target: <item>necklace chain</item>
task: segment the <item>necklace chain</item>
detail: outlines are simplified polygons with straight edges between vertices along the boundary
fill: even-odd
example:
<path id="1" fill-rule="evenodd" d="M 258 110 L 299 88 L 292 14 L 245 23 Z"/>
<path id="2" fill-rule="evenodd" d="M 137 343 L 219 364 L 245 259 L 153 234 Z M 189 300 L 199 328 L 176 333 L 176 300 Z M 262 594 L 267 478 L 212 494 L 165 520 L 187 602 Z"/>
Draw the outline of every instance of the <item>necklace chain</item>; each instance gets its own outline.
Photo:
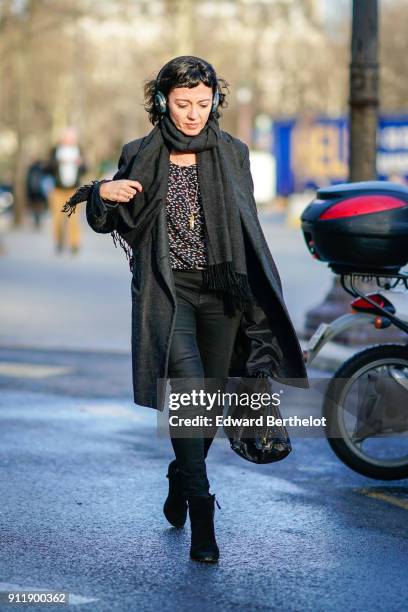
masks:
<path id="1" fill-rule="evenodd" d="M 189 229 L 194 231 L 195 221 L 195 215 L 199 211 L 194 211 L 194 206 L 198 199 L 198 191 L 199 187 L 198 178 L 197 176 L 197 185 L 193 201 L 193 205 L 191 202 L 188 187 L 188 185 L 183 172 L 182 171 L 182 176 L 186 194 L 186 199 L 188 203 L 190 212 L 189 217 Z"/>

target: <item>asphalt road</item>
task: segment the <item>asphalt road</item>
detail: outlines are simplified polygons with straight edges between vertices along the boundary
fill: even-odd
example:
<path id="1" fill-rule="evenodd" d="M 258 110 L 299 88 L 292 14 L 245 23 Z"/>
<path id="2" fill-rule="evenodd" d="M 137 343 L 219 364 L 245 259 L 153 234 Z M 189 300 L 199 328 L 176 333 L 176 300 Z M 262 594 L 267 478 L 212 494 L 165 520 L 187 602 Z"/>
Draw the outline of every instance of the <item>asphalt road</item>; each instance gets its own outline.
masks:
<path id="1" fill-rule="evenodd" d="M 267 610 L 404 610 L 406 605 L 407 547 L 407 510 L 369 496 L 386 491 L 396 499 L 408 499 L 404 485 L 382 486 L 353 473 L 339 463 L 324 440 L 295 438 L 293 453 L 279 464 L 256 466 L 245 461 L 231 451 L 225 438 L 216 439 L 208 460 L 208 474 L 222 509 L 216 509 L 216 527 L 221 556 L 217 568 L 199 565 L 189 559 L 189 526 L 179 531 L 168 525 L 161 510 L 167 491 L 166 466 L 172 455 L 169 440 L 156 437 L 156 415 L 152 410 L 133 407 L 127 400 L 76 398 L 17 390 L 2 392 L 0 405 L 1 433 L 0 483 L 1 511 L 0 590 L 10 589 L 27 590 L 44 589 L 68 591 L 82 610 Z"/>
<path id="2" fill-rule="evenodd" d="M 46 233 L 35 235 L 28 229 L 5 238 L 8 253 L 1 258 L 2 327 L 0 334 L 0 590 L 55 590 L 69 592 L 71 605 L 85 611 L 150 611 L 277 610 L 304 611 L 405 610 L 407 595 L 408 488 L 405 481 L 376 482 L 355 474 L 339 462 L 324 439 L 294 438 L 292 454 L 278 464 L 256 466 L 233 454 L 225 437 L 215 440 L 207 461 L 210 481 L 222 509 L 216 508 L 216 531 L 222 557 L 216 566 L 201 565 L 189 560 L 189 526 L 179 531 L 168 525 L 161 511 L 167 491 L 166 467 L 172 456 L 170 440 L 157 437 L 156 411 L 134 405 L 131 398 L 129 342 L 129 276 L 125 261 L 108 238 L 87 232 L 86 248 L 75 258 L 66 253 L 57 259 Z M 288 306 L 298 303 L 295 318 L 320 298 L 332 280 L 320 272 L 309 276 L 313 291 L 300 299 L 295 290 L 308 263 L 295 232 L 265 220 L 267 236 L 277 260 L 291 261 L 284 273 Z M 39 605 L 34 609 L 55 610 L 65 607 Z"/>

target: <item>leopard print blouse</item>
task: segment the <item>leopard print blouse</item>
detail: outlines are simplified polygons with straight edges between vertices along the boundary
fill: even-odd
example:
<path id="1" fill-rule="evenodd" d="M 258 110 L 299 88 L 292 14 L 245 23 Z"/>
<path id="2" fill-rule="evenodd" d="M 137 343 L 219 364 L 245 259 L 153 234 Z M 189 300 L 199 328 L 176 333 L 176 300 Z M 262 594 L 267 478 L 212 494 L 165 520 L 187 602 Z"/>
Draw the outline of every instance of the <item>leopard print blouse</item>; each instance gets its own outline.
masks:
<path id="1" fill-rule="evenodd" d="M 198 201 L 194 201 L 198 182 L 197 164 L 186 166 L 180 166 L 170 161 L 166 207 L 167 228 L 169 237 L 170 259 L 172 269 L 185 270 L 208 268 L 208 258 L 205 237 L 205 221 L 199 187 L 198 191 Z M 191 204 L 194 206 L 193 210 L 195 219 L 194 228 L 190 229 L 189 222 L 190 208 Z M 187 201 L 187 189 L 190 203 Z"/>

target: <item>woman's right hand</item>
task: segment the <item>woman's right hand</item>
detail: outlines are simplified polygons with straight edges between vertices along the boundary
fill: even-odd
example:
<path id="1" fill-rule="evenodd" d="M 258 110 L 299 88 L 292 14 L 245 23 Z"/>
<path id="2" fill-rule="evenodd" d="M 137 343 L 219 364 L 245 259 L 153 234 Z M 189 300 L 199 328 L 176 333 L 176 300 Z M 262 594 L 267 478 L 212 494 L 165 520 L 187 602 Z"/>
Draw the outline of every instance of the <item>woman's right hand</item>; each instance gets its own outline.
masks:
<path id="1" fill-rule="evenodd" d="M 99 193 L 102 199 L 123 203 L 127 203 L 134 197 L 137 192 L 143 191 L 143 187 L 138 181 L 126 179 L 119 179 L 121 180 L 116 180 L 104 182 L 100 185 L 100 189 Z"/>

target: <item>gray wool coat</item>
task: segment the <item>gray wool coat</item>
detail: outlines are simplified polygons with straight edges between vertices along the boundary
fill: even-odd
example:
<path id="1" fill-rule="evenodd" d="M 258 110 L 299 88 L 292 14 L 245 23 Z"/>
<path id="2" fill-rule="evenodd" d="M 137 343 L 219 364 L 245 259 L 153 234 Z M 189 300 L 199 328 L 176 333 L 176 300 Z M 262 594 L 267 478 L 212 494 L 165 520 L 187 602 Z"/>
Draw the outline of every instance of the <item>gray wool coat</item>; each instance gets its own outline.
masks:
<path id="1" fill-rule="evenodd" d="M 246 144 L 221 129 L 220 145 L 228 159 L 237 192 L 244 238 L 249 283 L 258 304 L 243 312 L 237 333 L 229 369 L 229 377 L 251 377 L 262 372 L 270 377 L 298 387 L 309 387 L 301 349 L 284 301 L 280 277 L 259 222 L 256 204 L 254 198 L 248 148 Z M 169 353 L 176 318 L 177 306 L 174 283 L 170 262 L 165 207 L 164 202 L 151 230 L 132 246 L 133 254 L 133 271 L 131 281 L 132 314 L 131 340 L 133 389 L 134 403 L 163 411 L 164 405 Z M 95 182 L 86 204 L 87 221 L 93 230 L 99 233 L 109 233 L 119 228 L 123 233 L 132 225 L 132 203 L 109 206 L 99 196 L 99 183 Z M 141 180 L 133 171 L 135 158 L 150 141 L 148 136 L 124 144 L 114 179 L 125 178 Z M 138 194 L 133 198 L 135 206 L 140 203 Z"/>

